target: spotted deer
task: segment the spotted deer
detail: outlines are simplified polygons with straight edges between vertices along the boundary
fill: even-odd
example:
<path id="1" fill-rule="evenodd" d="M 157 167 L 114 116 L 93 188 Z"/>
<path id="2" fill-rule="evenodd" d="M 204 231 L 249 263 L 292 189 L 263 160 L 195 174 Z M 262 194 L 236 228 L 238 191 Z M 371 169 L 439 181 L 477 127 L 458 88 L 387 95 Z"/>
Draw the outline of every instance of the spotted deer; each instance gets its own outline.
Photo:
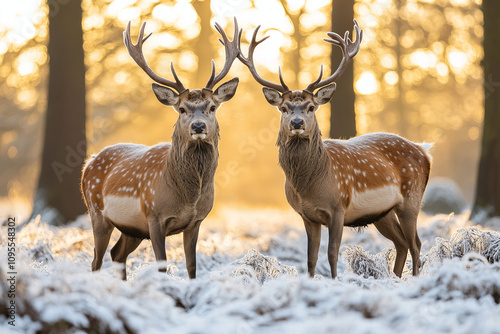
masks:
<path id="1" fill-rule="evenodd" d="M 212 59 L 212 73 L 205 87 L 201 89 L 190 90 L 184 87 L 171 64 L 171 69 L 175 82 L 156 75 L 148 65 L 143 55 L 142 46 L 151 34 L 144 37 L 145 22 L 141 25 L 137 45 L 131 42 L 129 23 L 123 36 L 125 45 L 131 57 L 154 81 L 152 88 L 157 98 L 162 104 L 173 107 L 179 114 L 172 137 L 172 142 L 148 146 L 133 144 L 119 144 L 107 147 L 88 160 L 83 170 L 81 188 L 91 219 L 95 244 L 92 271 L 99 270 L 114 227 L 121 231 L 121 236 L 111 250 L 112 260 L 125 265 L 128 255 L 137 248 L 143 239 L 151 239 L 156 261 L 166 261 L 165 237 L 182 232 L 187 270 L 190 278 L 196 278 L 196 246 L 200 224 L 211 210 L 214 202 L 214 176 L 218 163 L 219 127 L 216 116 L 216 111 L 222 103 L 231 99 L 235 94 L 238 83 L 238 77 L 223 83 L 213 92 L 213 87 L 226 76 L 238 54 L 239 35 L 238 26 L 235 20 L 233 41 L 229 41 L 223 29 L 216 22 L 215 27 L 222 37 L 226 57 L 223 69 L 215 76 L 215 66 Z M 125 268 L 122 279 L 126 279 Z"/>
<path id="2" fill-rule="evenodd" d="M 253 59 L 255 48 L 267 38 L 256 41 L 259 26 L 254 31 L 246 57 L 240 52 L 239 58 L 249 69 L 255 80 L 263 86 L 263 93 L 268 102 L 280 110 L 281 118 L 277 142 L 279 149 L 279 163 L 286 175 L 285 192 L 289 204 L 303 218 L 308 241 L 307 260 L 309 276 L 314 276 L 320 243 L 321 225 L 327 226 L 329 235 L 328 256 L 332 277 L 336 278 L 338 255 L 344 226 L 361 227 L 373 223 L 382 235 L 393 241 L 397 252 L 394 269 L 396 275 L 401 276 L 409 248 L 413 262 L 413 275 L 418 275 L 420 263 L 419 257 L 421 245 L 417 232 L 417 219 L 423 194 L 427 184 L 430 170 L 431 157 L 428 152 L 431 145 L 414 143 L 394 134 L 382 133 L 369 134 L 346 140 L 322 139 L 315 113 L 320 106 L 329 102 L 336 88 L 335 80 L 341 76 L 349 62 L 358 53 L 363 33 L 354 19 L 355 40 L 351 42 L 348 31 L 343 38 L 334 32 L 329 32 L 326 41 L 341 48 L 343 57 L 339 67 L 327 78 L 322 80 L 323 69 L 321 65 L 319 77 L 304 90 L 292 91 L 285 84 L 280 70 L 279 75 L 280 84 L 273 83 L 262 78 L 257 72 Z"/>

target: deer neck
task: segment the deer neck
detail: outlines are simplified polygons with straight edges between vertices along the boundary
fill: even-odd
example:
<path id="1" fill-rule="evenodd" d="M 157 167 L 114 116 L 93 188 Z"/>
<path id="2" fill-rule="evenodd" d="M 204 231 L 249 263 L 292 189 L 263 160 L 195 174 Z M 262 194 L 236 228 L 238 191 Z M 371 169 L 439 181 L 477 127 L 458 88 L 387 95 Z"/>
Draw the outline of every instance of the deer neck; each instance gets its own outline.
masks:
<path id="1" fill-rule="evenodd" d="M 321 138 L 321 133 L 316 122 L 314 130 L 308 138 L 303 138 L 296 136 L 287 138 L 280 129 L 277 144 L 279 148 L 279 163 L 285 174 L 287 181 L 295 188 L 298 193 L 306 193 L 317 182 L 321 182 L 323 178 L 328 173 L 329 159 Z"/>
<path id="2" fill-rule="evenodd" d="M 172 139 L 172 147 L 166 168 L 170 179 L 181 196 L 186 197 L 186 201 L 193 201 L 199 198 L 203 189 L 214 182 L 214 176 L 218 163 L 218 144 L 219 136 L 218 125 L 212 140 L 202 141 L 198 140 L 196 141 L 186 140 L 182 138 L 176 126 Z"/>

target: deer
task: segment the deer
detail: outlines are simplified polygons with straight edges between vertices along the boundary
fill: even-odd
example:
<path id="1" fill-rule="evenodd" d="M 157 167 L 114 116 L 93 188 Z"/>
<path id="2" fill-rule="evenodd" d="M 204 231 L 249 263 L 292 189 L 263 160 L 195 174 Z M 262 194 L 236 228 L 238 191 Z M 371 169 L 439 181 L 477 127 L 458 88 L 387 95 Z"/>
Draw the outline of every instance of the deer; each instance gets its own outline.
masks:
<path id="1" fill-rule="evenodd" d="M 148 65 L 143 55 L 142 46 L 152 33 L 144 37 L 146 22 L 142 24 L 136 45 L 131 42 L 130 21 L 123 34 L 124 43 L 130 56 L 143 71 L 153 80 L 152 89 L 159 102 L 174 109 L 178 114 L 173 133 L 171 143 L 162 143 L 152 146 L 122 143 L 106 147 L 97 154 L 90 157 L 83 168 L 81 183 L 81 189 L 90 217 L 95 245 L 91 271 L 100 270 L 112 231 L 116 228 L 122 233 L 110 252 L 112 261 L 123 264 L 122 280 L 126 280 L 126 261 L 129 254 L 135 250 L 144 239 L 151 239 L 156 261 L 166 261 L 165 237 L 182 232 L 187 271 L 190 279 L 196 278 L 196 248 L 200 225 L 212 209 L 214 202 L 214 176 L 218 163 L 219 126 L 216 116 L 217 109 L 235 95 L 239 79 L 234 78 L 212 90 L 228 73 L 239 52 L 238 46 L 241 33 L 235 18 L 233 41 L 229 40 L 224 30 L 215 22 L 215 28 L 222 37 L 221 43 L 225 46 L 225 64 L 219 73 L 215 75 L 215 64 L 212 59 L 211 75 L 204 88 L 190 90 L 184 87 L 177 75 L 172 61 L 170 66 L 174 81 L 159 76 Z M 159 270 L 165 272 L 166 268 L 160 266 Z"/>
<path id="2" fill-rule="evenodd" d="M 412 260 L 412 275 L 418 275 L 421 262 L 419 258 L 421 245 L 417 230 L 417 218 L 421 205 L 422 197 L 428 181 L 432 157 L 429 153 L 432 144 L 417 144 L 395 134 L 385 133 L 367 134 L 345 140 L 323 139 L 316 116 L 316 111 L 331 100 L 336 87 L 335 81 L 342 75 L 350 61 L 358 53 L 363 35 L 356 20 L 354 20 L 354 41 L 350 40 L 348 30 L 343 37 L 334 32 L 328 32 L 325 41 L 341 48 L 343 57 L 338 67 L 329 77 L 322 80 L 323 70 L 322 64 L 318 78 L 302 90 L 291 91 L 285 83 L 279 67 L 279 84 L 268 81 L 258 74 L 253 59 L 255 48 L 270 36 L 257 41 L 256 37 L 260 26 L 255 28 L 246 57 L 241 50 L 238 58 L 249 70 L 255 80 L 262 86 L 264 96 L 269 104 L 278 108 L 281 113 L 280 123 L 276 145 L 279 149 L 279 163 L 285 175 L 285 195 L 289 205 L 302 217 L 307 237 L 307 266 L 309 275 L 314 278 L 321 237 L 321 226 L 328 228 L 328 248 L 327 252 L 332 278 L 337 277 L 337 261 L 344 227 L 363 227 L 373 223 L 382 235 L 393 242 L 396 250 L 396 257 L 393 272 L 401 278 L 409 249 Z"/>

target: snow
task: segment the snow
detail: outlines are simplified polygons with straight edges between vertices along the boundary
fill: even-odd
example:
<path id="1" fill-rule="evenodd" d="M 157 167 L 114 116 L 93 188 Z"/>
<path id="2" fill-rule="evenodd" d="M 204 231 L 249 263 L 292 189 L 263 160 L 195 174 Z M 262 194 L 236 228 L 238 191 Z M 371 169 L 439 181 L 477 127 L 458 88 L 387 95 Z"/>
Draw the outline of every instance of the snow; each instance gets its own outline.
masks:
<path id="1" fill-rule="evenodd" d="M 150 242 L 145 240 L 129 257 L 127 265 L 128 281 L 120 280 L 120 266 L 111 262 L 108 247 L 102 271 L 95 273 L 89 272 L 94 250 L 89 218 L 83 216 L 68 227 L 53 227 L 35 218 L 17 234 L 17 256 L 16 327 L 9 326 L 6 318 L 8 302 L 6 298 L 6 260 L 0 261 L 0 333 L 62 332 L 67 333 L 103 332 L 118 333 L 280 333 L 402 333 L 500 333 L 500 233 L 472 225 L 467 219 L 467 214 L 426 216 L 422 214 L 419 220 L 419 232 L 422 242 L 422 267 L 420 277 L 412 277 L 410 255 L 401 280 L 392 273 L 395 251 L 393 245 L 371 226 L 360 232 L 345 228 L 337 279 L 329 278 L 330 269 L 326 255 L 327 237 L 324 230 L 315 279 L 307 276 L 305 231 L 298 217 L 294 212 L 273 210 L 233 210 L 223 211 L 202 223 L 198 245 L 198 279 L 188 280 L 185 267 L 181 236 L 168 237 L 167 244 L 166 274 L 158 272 Z M 6 229 L 4 225 L 0 230 L 0 259 L 7 258 Z M 119 234 L 113 233 L 111 244 L 115 243 Z"/>

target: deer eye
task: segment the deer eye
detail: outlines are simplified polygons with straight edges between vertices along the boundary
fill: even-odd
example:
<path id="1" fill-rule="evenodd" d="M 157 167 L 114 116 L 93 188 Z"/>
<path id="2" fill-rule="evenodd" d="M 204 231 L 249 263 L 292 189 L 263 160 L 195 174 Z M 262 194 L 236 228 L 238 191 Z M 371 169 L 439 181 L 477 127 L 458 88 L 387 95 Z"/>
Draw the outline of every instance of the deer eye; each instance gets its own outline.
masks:
<path id="1" fill-rule="evenodd" d="M 217 109 L 216 108 L 214 105 L 210 107 L 210 111 L 213 112 Z"/>
<path id="2" fill-rule="evenodd" d="M 179 110 L 181 114 L 186 112 L 185 108 L 181 107 L 180 109 L 179 107 Z"/>
<path id="3" fill-rule="evenodd" d="M 310 106 L 308 110 L 310 111 L 308 112 L 310 112 L 314 111 L 314 106 Z"/>
<path id="4" fill-rule="evenodd" d="M 286 111 L 288 110 L 284 107 L 281 108 L 284 113 L 288 112 Z"/>

